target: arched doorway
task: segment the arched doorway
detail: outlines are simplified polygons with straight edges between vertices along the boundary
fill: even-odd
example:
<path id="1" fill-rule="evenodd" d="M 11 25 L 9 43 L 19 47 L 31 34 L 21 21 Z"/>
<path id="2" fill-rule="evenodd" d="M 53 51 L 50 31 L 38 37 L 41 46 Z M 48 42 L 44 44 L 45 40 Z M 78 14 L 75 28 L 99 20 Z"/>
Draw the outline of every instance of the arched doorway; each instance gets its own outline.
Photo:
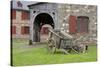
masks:
<path id="1" fill-rule="evenodd" d="M 37 15 L 34 20 L 34 28 L 33 26 L 34 30 L 33 34 L 34 32 L 33 37 L 34 37 L 33 40 L 35 42 L 40 42 L 40 34 L 42 27 L 42 26 L 46 24 L 51 25 L 52 28 L 54 28 L 54 23 L 53 19 L 49 14 L 45 13 L 41 13 Z"/>

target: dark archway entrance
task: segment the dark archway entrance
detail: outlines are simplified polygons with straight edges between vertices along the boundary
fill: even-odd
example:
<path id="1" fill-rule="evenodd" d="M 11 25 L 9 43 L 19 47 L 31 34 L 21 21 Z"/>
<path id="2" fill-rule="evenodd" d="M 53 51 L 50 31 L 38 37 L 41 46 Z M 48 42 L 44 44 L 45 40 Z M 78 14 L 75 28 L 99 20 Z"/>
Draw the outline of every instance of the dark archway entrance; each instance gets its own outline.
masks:
<path id="1" fill-rule="evenodd" d="M 52 26 L 53 29 L 54 27 L 54 22 L 52 18 L 49 14 L 45 13 L 41 13 L 39 14 L 35 17 L 34 24 L 34 28 L 33 26 L 34 30 L 33 34 L 34 32 L 33 37 L 33 41 L 36 42 L 40 42 L 40 33 L 43 25 L 48 24 Z"/>

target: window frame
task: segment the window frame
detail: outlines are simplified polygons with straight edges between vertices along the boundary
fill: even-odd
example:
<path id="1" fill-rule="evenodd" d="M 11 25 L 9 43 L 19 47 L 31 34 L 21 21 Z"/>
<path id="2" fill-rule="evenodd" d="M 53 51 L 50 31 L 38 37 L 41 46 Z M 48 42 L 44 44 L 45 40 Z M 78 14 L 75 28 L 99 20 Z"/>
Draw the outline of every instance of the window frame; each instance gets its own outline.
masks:
<path id="1" fill-rule="evenodd" d="M 28 26 L 21 26 L 21 34 L 24 35 L 28 35 L 30 33 L 29 29 L 31 28 Z"/>
<path id="2" fill-rule="evenodd" d="M 13 9 L 11 11 L 11 19 L 16 19 L 16 11 L 17 10 Z"/>
<path id="3" fill-rule="evenodd" d="M 16 26 L 11 26 L 11 34 L 16 34 Z"/>
<path id="4" fill-rule="evenodd" d="M 29 20 L 30 19 L 30 15 L 28 11 L 22 11 L 21 14 L 21 20 Z"/>

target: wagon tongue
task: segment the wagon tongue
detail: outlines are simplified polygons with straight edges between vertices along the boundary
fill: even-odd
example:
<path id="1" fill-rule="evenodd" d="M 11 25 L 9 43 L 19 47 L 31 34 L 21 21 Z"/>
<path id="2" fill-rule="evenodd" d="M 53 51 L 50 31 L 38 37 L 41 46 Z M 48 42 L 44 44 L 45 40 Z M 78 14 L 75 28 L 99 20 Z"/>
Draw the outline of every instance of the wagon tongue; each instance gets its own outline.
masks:
<path id="1" fill-rule="evenodd" d="M 72 39 L 74 37 L 70 35 L 71 34 L 66 33 L 63 31 L 61 31 L 62 34 L 68 38 Z"/>

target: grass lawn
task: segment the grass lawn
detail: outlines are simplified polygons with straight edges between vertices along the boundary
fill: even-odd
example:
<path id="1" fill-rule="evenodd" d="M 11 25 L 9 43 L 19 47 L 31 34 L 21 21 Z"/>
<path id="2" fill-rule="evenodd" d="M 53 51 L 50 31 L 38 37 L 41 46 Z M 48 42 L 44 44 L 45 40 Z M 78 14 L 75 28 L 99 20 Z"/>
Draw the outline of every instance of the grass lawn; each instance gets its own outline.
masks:
<path id="1" fill-rule="evenodd" d="M 81 54 L 83 53 L 77 54 L 70 54 L 68 55 L 60 53 L 52 54 L 50 54 L 47 50 L 45 46 L 38 47 L 30 46 L 28 44 L 28 40 L 16 39 L 14 39 L 12 44 L 13 46 L 13 58 L 12 56 L 13 60 L 13 65 L 16 66 L 21 65 L 19 66 L 26 65 L 35 65 L 40 64 L 38 65 L 43 64 L 55 64 L 68 63 L 72 63 L 76 62 L 74 63 L 79 62 L 90 62 L 98 60 L 97 59 L 97 50 L 96 52 L 97 47 L 95 46 L 89 46 L 89 49 L 87 53 Z"/>

